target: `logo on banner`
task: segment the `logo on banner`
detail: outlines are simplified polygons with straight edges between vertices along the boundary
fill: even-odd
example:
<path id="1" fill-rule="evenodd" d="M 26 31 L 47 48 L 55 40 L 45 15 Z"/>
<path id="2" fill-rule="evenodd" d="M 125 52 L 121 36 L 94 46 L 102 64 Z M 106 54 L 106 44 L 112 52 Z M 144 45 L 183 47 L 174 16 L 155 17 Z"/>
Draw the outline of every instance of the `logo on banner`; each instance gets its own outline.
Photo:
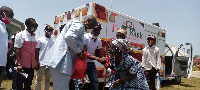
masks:
<path id="1" fill-rule="evenodd" d="M 142 32 L 138 31 L 136 31 L 135 26 L 131 21 L 125 21 L 127 22 L 123 22 L 122 28 L 126 29 L 125 30 L 129 31 L 129 36 L 132 36 L 128 38 L 136 38 L 134 39 L 138 38 L 136 39 L 142 39 L 143 37 L 143 36 Z"/>

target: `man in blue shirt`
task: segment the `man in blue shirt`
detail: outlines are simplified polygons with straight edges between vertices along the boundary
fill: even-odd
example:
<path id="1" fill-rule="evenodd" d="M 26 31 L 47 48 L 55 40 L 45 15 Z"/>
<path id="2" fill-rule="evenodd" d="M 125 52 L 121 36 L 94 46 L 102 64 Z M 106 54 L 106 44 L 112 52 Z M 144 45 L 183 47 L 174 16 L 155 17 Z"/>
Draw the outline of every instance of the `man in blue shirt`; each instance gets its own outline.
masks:
<path id="1" fill-rule="evenodd" d="M 8 35 L 7 33 L 5 24 L 9 24 L 11 22 L 14 15 L 14 13 L 12 9 L 6 6 L 2 6 L 0 9 L 0 58 L 1 56 L 0 61 L 0 87 L 1 85 L 1 84 L 5 70 L 5 68 L 7 60 L 8 43 Z"/>
<path id="2" fill-rule="evenodd" d="M 49 66 L 49 68 L 52 78 L 53 82 L 53 86 L 54 90 L 69 90 L 69 83 L 71 76 L 72 75 L 75 63 L 75 60 L 79 57 L 84 60 L 86 55 L 83 53 L 84 37 L 84 31 L 87 29 L 92 29 L 97 25 L 97 21 L 95 17 L 91 15 L 88 15 L 81 21 L 74 20 L 69 22 L 68 23 L 62 30 L 62 31 L 57 38 L 54 44 L 49 50 L 49 52 L 47 52 L 41 64 Z"/>

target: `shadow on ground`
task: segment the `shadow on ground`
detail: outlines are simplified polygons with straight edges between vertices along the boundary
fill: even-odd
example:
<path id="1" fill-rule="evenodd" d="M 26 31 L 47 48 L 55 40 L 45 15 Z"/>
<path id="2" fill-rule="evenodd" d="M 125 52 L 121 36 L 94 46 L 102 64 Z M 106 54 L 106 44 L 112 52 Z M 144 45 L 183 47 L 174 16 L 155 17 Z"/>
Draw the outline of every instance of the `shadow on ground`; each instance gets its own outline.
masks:
<path id="1" fill-rule="evenodd" d="M 173 85 L 177 85 L 185 87 L 197 87 L 192 85 L 186 84 L 183 82 L 182 82 L 179 84 L 177 84 L 170 80 L 164 80 L 163 82 L 162 80 L 161 87 L 171 87 Z"/>

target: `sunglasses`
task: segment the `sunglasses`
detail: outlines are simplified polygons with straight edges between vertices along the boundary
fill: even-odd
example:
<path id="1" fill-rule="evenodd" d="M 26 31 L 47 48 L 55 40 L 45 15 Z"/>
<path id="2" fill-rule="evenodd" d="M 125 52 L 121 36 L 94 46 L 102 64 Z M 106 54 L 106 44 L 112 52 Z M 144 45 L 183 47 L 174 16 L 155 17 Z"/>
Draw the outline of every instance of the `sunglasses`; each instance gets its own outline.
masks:
<path id="1" fill-rule="evenodd" d="M 38 24 L 37 23 L 33 23 L 28 26 L 34 27 L 38 27 Z"/>

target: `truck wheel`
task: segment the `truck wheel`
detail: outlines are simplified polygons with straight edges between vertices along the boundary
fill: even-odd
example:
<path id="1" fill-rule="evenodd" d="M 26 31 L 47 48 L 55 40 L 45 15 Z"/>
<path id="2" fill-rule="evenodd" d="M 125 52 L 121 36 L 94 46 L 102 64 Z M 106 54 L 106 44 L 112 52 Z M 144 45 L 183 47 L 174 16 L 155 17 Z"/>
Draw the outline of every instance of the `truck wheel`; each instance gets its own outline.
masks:
<path id="1" fill-rule="evenodd" d="M 175 76 L 175 79 L 172 79 L 173 82 L 177 84 L 180 84 L 181 82 L 181 76 Z"/>

